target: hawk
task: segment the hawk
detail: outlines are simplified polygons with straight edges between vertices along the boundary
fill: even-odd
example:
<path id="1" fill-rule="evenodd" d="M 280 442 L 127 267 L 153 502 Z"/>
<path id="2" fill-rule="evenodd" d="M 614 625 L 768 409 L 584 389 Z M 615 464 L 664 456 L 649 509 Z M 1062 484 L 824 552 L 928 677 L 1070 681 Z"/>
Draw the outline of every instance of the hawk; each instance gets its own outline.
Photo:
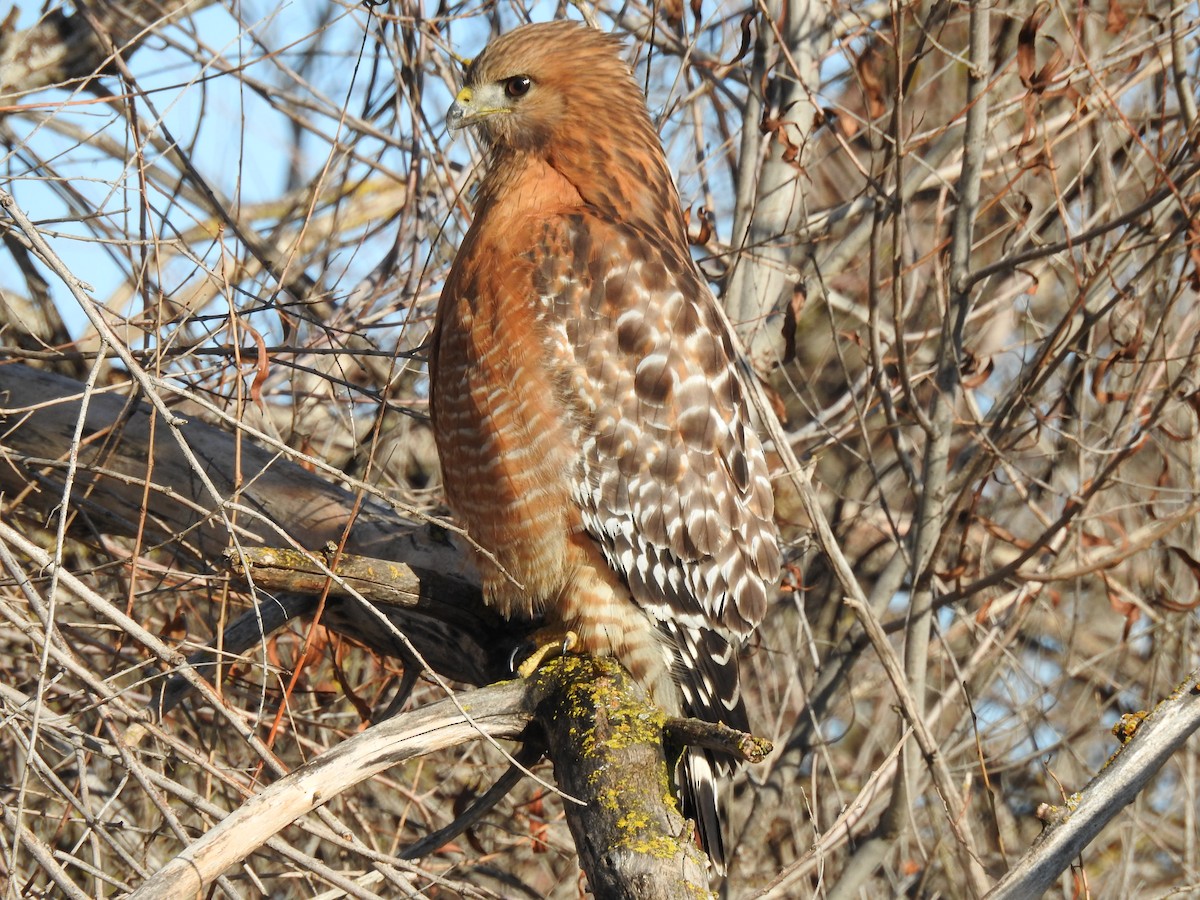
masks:
<path id="1" fill-rule="evenodd" d="M 772 492 L 762 445 L 752 429 L 734 343 L 715 299 L 691 257 L 680 203 L 657 132 L 617 38 L 576 23 L 559 21 L 523 26 L 494 40 L 471 64 L 447 118 L 450 129 L 476 128 L 487 155 L 473 219 L 442 290 L 431 345 L 431 412 L 448 504 L 482 552 L 476 554 L 486 600 L 506 617 L 544 618 L 548 627 L 577 636 L 577 651 L 616 658 L 665 710 L 749 730 L 738 681 L 736 645 L 760 623 L 781 568 Z M 724 854 L 714 758 L 693 747 L 682 760 L 681 794 L 714 866 L 723 872 Z"/>

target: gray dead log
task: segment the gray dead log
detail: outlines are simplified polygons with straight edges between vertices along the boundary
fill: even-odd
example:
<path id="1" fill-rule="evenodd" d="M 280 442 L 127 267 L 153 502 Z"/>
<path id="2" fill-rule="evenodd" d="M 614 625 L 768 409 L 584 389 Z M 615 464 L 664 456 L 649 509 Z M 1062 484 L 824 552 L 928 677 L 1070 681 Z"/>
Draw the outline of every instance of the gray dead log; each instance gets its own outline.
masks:
<path id="1" fill-rule="evenodd" d="M 435 672 L 453 680 L 480 686 L 508 676 L 511 651 L 528 628 L 504 622 L 484 604 L 463 544 L 446 530 L 431 524 L 419 525 L 368 497 L 356 506 L 356 495 L 257 445 L 205 423 L 192 421 L 180 428 L 187 443 L 224 500 L 261 516 L 239 515 L 239 543 L 249 547 L 293 541 L 296 547 L 317 549 L 344 539 L 345 551 L 397 564 L 391 583 L 394 602 L 375 601 L 373 606 L 407 636 Z M 204 571 L 219 566 L 230 539 L 217 502 L 207 494 L 161 417 L 156 422 L 148 405 L 107 389 L 88 396 L 72 504 L 75 533 L 133 535 L 141 525 L 146 545 L 159 544 L 176 552 L 182 567 Z M 60 504 L 71 443 L 83 404 L 82 384 L 69 378 L 12 363 L 0 365 L 0 490 L 5 494 L 10 514 L 24 511 L 42 518 Z M 369 609 L 353 597 L 332 595 L 321 619 L 328 627 L 387 655 L 402 658 L 412 655 Z M 245 484 L 234 484 L 234 458 L 238 456 Z M 286 523 L 286 536 L 268 527 L 267 523 Z"/>

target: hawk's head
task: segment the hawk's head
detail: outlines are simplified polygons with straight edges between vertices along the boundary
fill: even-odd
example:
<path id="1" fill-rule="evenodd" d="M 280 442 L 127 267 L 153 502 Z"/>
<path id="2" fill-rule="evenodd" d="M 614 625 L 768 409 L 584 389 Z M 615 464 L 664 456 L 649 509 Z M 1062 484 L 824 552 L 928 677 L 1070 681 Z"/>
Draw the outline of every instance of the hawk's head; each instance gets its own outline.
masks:
<path id="1" fill-rule="evenodd" d="M 567 20 L 523 26 L 495 39 L 467 68 L 463 86 L 447 114 L 447 123 L 453 131 L 476 125 L 484 142 L 491 147 L 530 151 L 544 148 L 560 136 L 586 134 L 616 118 L 645 114 L 643 98 L 629 68 L 621 58 L 619 39 L 576 22 Z"/>
<path id="2" fill-rule="evenodd" d="M 494 200 L 535 158 L 556 172 L 572 187 L 584 205 L 613 220 L 667 240 L 687 256 L 687 240 L 677 194 L 658 135 L 651 121 L 642 92 L 622 54 L 620 39 L 576 22 L 566 20 L 524 26 L 497 38 L 468 66 L 463 86 L 446 116 L 451 130 L 474 126 L 490 152 L 479 196 L 480 204 Z M 525 184 L 522 202 L 528 205 L 530 188 Z M 561 204 L 562 192 L 557 193 L 554 202 Z"/>

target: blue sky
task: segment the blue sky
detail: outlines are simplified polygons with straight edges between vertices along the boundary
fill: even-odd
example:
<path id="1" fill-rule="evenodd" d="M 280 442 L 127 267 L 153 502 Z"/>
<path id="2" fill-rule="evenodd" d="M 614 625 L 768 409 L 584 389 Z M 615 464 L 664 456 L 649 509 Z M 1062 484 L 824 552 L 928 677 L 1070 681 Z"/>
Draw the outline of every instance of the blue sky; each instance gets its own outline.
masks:
<path id="1" fill-rule="evenodd" d="M 380 26 L 362 7 L 323 3 L 256 3 L 237 5 L 244 28 L 224 6 L 209 6 L 151 39 L 128 60 L 139 88 L 147 93 L 136 105 L 143 135 L 162 142 L 169 136 L 184 148 L 206 182 L 228 204 L 245 206 L 279 198 L 291 178 L 303 181 L 317 177 L 330 160 L 331 136 L 348 134 L 337 122 L 341 111 L 374 118 L 384 137 L 357 136 L 353 151 L 395 174 L 407 171 L 405 115 L 380 115 L 380 104 L 396 87 L 391 71 L 371 73 L 371 48 L 363 52 L 364 37 L 372 37 Z M 28 116 L 9 117 L 10 127 L 24 138 L 30 152 L 5 156 L 0 172 L 24 209 L 55 234 L 50 240 L 78 277 L 93 285 L 97 302 L 119 304 L 128 271 L 138 265 L 137 250 L 94 242 L 98 231 L 117 241 L 143 234 L 142 210 L 151 209 L 149 237 L 167 241 L 177 236 L 153 222 L 170 221 L 177 229 L 214 228 L 209 214 L 169 186 L 141 178 L 128 123 L 88 91 L 51 90 L 21 99 L 42 104 L 51 121 L 34 128 Z M 699 201 L 696 162 L 684 140 L 675 141 L 676 128 L 690 129 L 690 122 L 672 120 L 662 129 L 685 202 Z M 661 114 L 682 91 L 677 61 L 655 57 L 647 79 L 652 113 Z M 173 254 L 168 271 L 154 273 L 165 292 L 179 291 L 205 268 L 219 267 L 221 248 L 214 243 L 199 260 Z M 290 118 L 227 70 L 237 65 L 250 81 L 289 92 L 294 112 L 316 126 L 293 145 Z M 457 52 L 468 55 L 478 51 L 487 38 L 481 18 L 455 20 L 445 31 Z M 336 293 L 349 291 L 385 250 L 364 248 L 329 287 Z M 426 77 L 423 103 L 436 123 L 452 96 L 437 77 Z M 71 332 L 78 335 L 86 320 L 61 285 L 51 286 Z M 468 148 L 441 132 L 420 137 L 438 144 L 455 160 L 468 162 Z M 720 195 L 729 194 L 726 169 L 714 161 L 722 148 L 708 147 L 710 180 Z M 175 165 L 145 140 L 141 159 L 152 172 L 173 172 Z M 39 13 L 39 4 L 18 0 L 18 28 L 30 27 Z M 552 18 L 559 5 L 543 2 L 530 7 L 534 20 Z M 518 22 L 520 4 L 499 7 L 506 28 Z M 733 46 L 706 48 L 729 58 L 736 48 L 737 28 L 725 29 Z M 107 76 L 102 83 L 112 91 L 121 90 L 117 78 Z M 107 152 L 96 144 L 103 138 L 115 143 L 117 152 Z M 349 168 L 350 173 L 368 174 L 369 166 Z M 286 154 L 289 146 L 299 147 L 299 159 Z M 187 242 L 190 251 L 198 252 L 194 233 Z M 76 221 L 86 216 L 101 217 L 88 225 Z M 273 222 L 257 220 L 262 234 Z M 717 4 L 709 15 L 724 15 Z"/>

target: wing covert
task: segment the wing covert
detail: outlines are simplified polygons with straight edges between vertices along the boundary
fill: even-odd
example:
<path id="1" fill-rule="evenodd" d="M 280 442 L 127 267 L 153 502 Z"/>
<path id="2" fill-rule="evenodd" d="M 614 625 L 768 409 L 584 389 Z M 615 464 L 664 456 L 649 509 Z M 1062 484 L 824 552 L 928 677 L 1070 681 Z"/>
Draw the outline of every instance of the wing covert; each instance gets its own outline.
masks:
<path id="1" fill-rule="evenodd" d="M 716 301 L 691 262 L 645 234 L 584 212 L 548 222 L 534 280 L 561 401 L 574 417 L 579 449 L 573 494 L 582 511 L 585 528 L 599 542 L 608 561 L 625 576 L 638 603 L 658 621 L 673 620 L 696 627 L 720 627 L 743 636 L 763 618 L 769 585 L 778 577 L 779 557 L 766 459 L 751 426 L 731 340 L 713 306 Z"/>

